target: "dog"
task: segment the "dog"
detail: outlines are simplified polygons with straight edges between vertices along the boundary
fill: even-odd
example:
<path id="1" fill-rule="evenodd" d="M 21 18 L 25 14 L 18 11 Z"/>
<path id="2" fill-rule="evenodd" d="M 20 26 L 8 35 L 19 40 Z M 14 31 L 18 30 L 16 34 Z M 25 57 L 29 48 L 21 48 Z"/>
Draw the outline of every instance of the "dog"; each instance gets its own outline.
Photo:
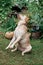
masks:
<path id="1" fill-rule="evenodd" d="M 11 41 L 7 47 L 6 48 L 6 49 L 11 48 L 13 48 L 15 45 L 15 49 L 11 50 L 12 52 L 17 50 L 18 48 L 21 52 L 22 50 L 22 57 L 26 52 L 30 52 L 32 48 L 31 44 L 30 43 L 30 37 L 31 33 L 28 33 L 27 30 L 27 26 L 26 25 L 29 19 L 26 15 L 19 14 L 18 17 L 20 19 L 16 28 L 15 29 L 13 37 Z M 16 44 L 17 44 L 17 45 L 16 46 Z"/>

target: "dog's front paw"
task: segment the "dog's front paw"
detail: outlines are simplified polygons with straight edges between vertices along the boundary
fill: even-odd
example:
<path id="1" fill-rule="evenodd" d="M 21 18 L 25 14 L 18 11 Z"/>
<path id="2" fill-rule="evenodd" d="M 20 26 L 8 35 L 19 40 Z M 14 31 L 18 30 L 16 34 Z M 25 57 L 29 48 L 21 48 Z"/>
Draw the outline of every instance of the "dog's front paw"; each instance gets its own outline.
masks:
<path id="1" fill-rule="evenodd" d="M 9 48 L 8 45 L 5 49 L 7 50 Z"/>
<path id="2" fill-rule="evenodd" d="M 12 44 L 9 48 L 13 48 Z"/>
<path id="3" fill-rule="evenodd" d="M 24 53 L 22 51 L 22 56 L 24 56 Z"/>

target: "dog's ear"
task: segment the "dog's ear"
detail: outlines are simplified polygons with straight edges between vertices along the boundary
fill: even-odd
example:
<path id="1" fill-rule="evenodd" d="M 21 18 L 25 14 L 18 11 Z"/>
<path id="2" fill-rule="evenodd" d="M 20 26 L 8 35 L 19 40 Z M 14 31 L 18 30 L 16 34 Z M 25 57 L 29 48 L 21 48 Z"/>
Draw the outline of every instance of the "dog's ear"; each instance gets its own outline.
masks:
<path id="1" fill-rule="evenodd" d="M 29 17 L 26 17 L 25 19 L 26 23 L 29 19 Z"/>
<path id="2" fill-rule="evenodd" d="M 31 33 L 29 33 L 29 38 L 31 35 Z"/>
<path id="3" fill-rule="evenodd" d="M 22 17 L 22 14 L 18 14 L 17 18 L 20 19 L 22 19 L 23 15 Z"/>

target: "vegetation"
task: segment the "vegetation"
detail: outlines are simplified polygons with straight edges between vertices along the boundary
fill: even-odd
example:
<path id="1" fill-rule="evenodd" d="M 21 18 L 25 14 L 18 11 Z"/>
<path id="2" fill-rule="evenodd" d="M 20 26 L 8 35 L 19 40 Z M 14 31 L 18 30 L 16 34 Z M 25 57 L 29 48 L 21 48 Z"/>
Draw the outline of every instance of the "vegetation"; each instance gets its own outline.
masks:
<path id="1" fill-rule="evenodd" d="M 28 16 L 30 16 L 30 23 L 32 27 L 32 24 L 34 24 L 34 26 L 36 26 L 36 31 L 37 29 L 40 29 L 41 32 L 43 32 L 43 18 L 42 17 L 43 17 L 43 8 L 42 5 L 43 5 L 43 1 L 42 0 L 38 0 L 38 1 L 34 0 L 32 1 L 32 0 L 30 1 L 30 0 L 23 0 L 21 1 L 21 0 L 9 0 L 8 2 L 7 0 L 2 1 L 4 0 L 0 1 L 2 3 L 0 4 L 0 23 L 6 23 L 6 22 L 8 23 L 7 21 L 8 21 L 9 18 L 8 18 L 8 16 L 7 16 L 9 14 L 9 12 L 12 12 L 12 10 L 11 10 L 12 6 L 14 6 L 15 4 L 18 4 L 19 7 L 20 7 L 20 9 L 24 6 L 27 7 L 29 9 L 27 10 L 28 13 L 25 14 L 28 14 Z M 1 25 L 3 28 L 4 24 Z M 7 28 L 9 28 L 9 25 L 7 24 L 6 25 L 8 25 L 8 27 Z M 14 27 L 14 25 L 17 25 L 15 24 L 13 25 L 13 27 Z M 12 27 L 10 27 L 12 31 Z M 10 22 L 9 24 L 11 24 Z M 9 20 L 9 21 L 11 21 Z M 7 19 L 8 18 L 8 19 Z M 10 19 L 11 19 L 11 18 Z M 16 21 L 15 21 L 16 22 Z M 12 22 L 13 23 L 13 22 Z M 29 24 L 28 24 L 29 25 Z M 13 28 L 14 29 L 14 28 Z"/>

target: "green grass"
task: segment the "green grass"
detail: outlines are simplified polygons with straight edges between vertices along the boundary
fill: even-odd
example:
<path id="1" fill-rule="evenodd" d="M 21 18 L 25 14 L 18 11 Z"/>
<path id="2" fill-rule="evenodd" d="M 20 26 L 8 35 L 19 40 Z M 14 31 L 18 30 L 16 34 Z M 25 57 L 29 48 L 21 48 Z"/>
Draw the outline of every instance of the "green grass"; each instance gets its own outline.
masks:
<path id="1" fill-rule="evenodd" d="M 33 48 L 32 49 L 32 53 L 27 53 L 23 56 L 22 56 L 20 51 L 16 51 L 12 53 L 10 50 L 5 50 L 6 46 L 9 44 L 10 40 L 8 40 L 2 35 L 0 35 L 0 65 L 43 65 L 43 42 L 42 44 L 43 40 L 43 39 L 41 40 L 36 40 L 32 39 L 31 42 Z"/>

